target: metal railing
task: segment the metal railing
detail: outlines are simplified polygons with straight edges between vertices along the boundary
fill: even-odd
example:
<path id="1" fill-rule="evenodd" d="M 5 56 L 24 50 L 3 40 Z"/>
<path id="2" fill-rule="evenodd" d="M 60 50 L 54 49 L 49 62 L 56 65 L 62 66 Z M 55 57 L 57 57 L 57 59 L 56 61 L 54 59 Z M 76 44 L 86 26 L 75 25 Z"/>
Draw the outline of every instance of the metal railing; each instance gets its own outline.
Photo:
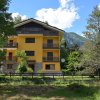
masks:
<path id="1" fill-rule="evenodd" d="M 18 47 L 18 43 L 9 43 L 9 42 L 5 44 L 4 47 L 9 48 L 17 48 Z"/>
<path id="2" fill-rule="evenodd" d="M 59 62 L 59 60 L 60 62 L 59 57 L 43 57 L 43 61 L 46 62 Z"/>
<path id="3" fill-rule="evenodd" d="M 15 56 L 0 56 L 0 61 L 5 62 L 3 63 L 10 62 L 8 63 L 12 62 L 11 63 L 17 62 L 17 57 Z"/>
<path id="4" fill-rule="evenodd" d="M 60 48 L 59 44 L 43 44 L 43 48 L 46 49 L 59 49 Z"/>

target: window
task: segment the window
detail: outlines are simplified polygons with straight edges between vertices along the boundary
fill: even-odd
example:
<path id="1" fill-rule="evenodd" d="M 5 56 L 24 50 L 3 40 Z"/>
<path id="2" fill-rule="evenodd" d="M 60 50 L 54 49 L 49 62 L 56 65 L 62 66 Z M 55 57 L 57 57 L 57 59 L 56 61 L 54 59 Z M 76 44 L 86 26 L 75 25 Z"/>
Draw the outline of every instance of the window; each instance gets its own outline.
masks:
<path id="1" fill-rule="evenodd" d="M 46 68 L 44 69 L 49 70 L 55 70 L 55 64 L 46 64 Z"/>
<path id="2" fill-rule="evenodd" d="M 35 54 L 35 52 L 33 51 L 25 51 L 27 57 L 28 56 L 34 56 Z"/>
<path id="3" fill-rule="evenodd" d="M 26 38 L 25 41 L 25 43 L 35 43 L 35 38 Z"/>
<path id="4" fill-rule="evenodd" d="M 7 64 L 7 69 L 12 69 L 12 66 L 14 65 L 10 64 Z"/>
<path id="5" fill-rule="evenodd" d="M 46 70 L 50 70 L 50 65 L 46 65 Z"/>

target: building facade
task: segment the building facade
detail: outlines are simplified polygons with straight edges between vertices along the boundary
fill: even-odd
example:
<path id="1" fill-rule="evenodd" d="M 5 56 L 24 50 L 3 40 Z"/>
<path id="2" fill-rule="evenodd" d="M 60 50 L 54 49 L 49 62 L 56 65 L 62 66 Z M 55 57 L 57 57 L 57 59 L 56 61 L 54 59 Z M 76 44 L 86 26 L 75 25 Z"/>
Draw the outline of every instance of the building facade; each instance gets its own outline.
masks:
<path id="1" fill-rule="evenodd" d="M 6 58 L 4 70 L 6 72 L 14 72 L 16 69 L 18 64 L 18 60 L 16 56 L 16 51 L 25 51 L 27 58 L 28 56 L 27 62 L 28 66 L 32 68 L 34 72 L 38 72 L 40 70 L 45 73 L 52 73 L 50 72 L 56 73 L 61 72 L 60 61 L 60 43 L 62 36 L 64 32 L 64 31 L 57 28 L 49 25 L 46 23 L 33 19 L 30 19 L 23 21 L 15 26 L 17 35 L 11 36 L 8 37 L 8 42 L 4 47 L 4 48 L 6 51 Z"/>

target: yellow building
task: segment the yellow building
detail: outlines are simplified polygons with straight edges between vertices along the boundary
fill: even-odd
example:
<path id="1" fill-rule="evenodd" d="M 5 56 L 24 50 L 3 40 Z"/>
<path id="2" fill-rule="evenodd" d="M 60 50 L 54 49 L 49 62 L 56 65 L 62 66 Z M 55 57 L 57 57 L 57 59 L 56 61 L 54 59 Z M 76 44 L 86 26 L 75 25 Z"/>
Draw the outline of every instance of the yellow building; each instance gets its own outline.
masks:
<path id="1" fill-rule="evenodd" d="M 18 62 L 16 56 L 16 51 L 25 51 L 25 52 L 28 57 L 27 64 L 35 71 L 33 72 L 38 72 L 40 70 L 45 73 L 56 72 L 61 72 L 60 63 L 60 44 L 61 38 L 64 32 L 64 31 L 55 27 L 51 26 L 46 23 L 39 21 L 35 19 L 30 19 L 23 21 L 15 26 L 17 34 L 18 35 L 13 36 L 9 36 L 8 38 L 8 42 L 5 46 L 7 53 L 6 58 L 5 71 L 10 72 L 8 71 L 13 71 L 13 73 L 16 69 L 17 64 L 18 66 Z"/>

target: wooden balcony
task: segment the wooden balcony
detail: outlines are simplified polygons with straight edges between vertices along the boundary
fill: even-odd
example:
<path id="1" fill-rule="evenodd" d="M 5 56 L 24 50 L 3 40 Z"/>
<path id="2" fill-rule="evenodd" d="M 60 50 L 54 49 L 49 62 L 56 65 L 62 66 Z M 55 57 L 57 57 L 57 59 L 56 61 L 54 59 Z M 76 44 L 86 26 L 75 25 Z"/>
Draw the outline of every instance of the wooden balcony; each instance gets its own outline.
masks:
<path id="1" fill-rule="evenodd" d="M 43 44 L 43 49 L 59 49 L 60 48 L 59 44 Z"/>
<path id="2" fill-rule="evenodd" d="M 59 60 L 60 62 L 59 57 L 43 57 L 43 62 L 59 62 Z"/>
<path id="3" fill-rule="evenodd" d="M 3 46 L 6 48 L 17 48 L 18 47 L 18 43 L 7 43 Z"/>
<path id="4" fill-rule="evenodd" d="M 45 29 L 39 28 L 22 28 L 19 30 L 17 30 L 17 34 L 43 34 L 43 36 L 59 36 L 59 33 L 55 31 L 43 30 Z"/>

